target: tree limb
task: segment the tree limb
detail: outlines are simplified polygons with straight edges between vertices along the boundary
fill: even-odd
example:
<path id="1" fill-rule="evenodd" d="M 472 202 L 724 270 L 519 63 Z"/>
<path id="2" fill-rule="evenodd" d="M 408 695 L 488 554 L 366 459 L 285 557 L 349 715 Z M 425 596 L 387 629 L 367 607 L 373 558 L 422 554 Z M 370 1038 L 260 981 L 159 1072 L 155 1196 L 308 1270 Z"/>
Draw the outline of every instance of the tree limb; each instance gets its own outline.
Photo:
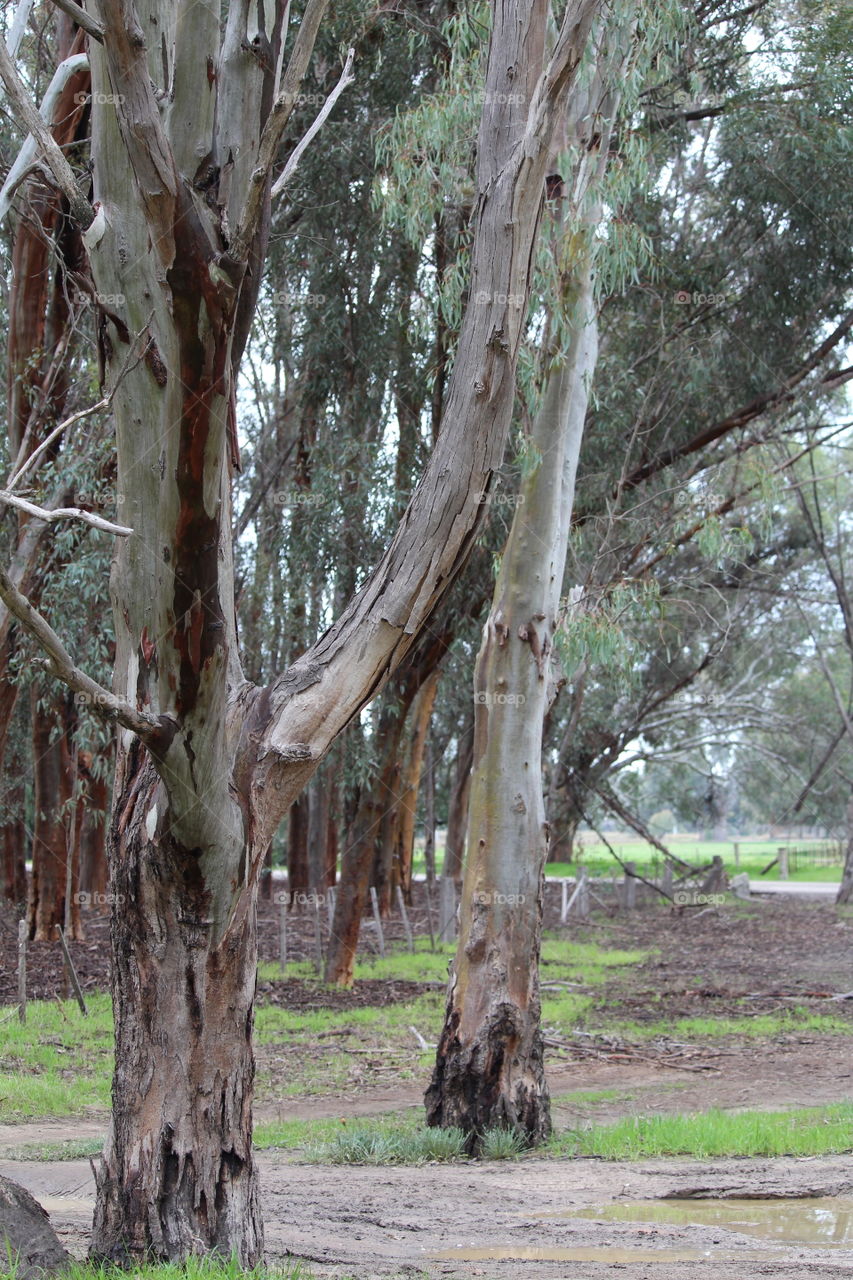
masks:
<path id="1" fill-rule="evenodd" d="M 119 536 L 130 536 L 133 532 L 132 528 L 115 524 L 93 513 L 77 507 L 52 508 L 43 508 L 5 490 L 0 490 L 0 504 L 11 506 L 48 523 L 52 523 L 65 519 L 78 519 L 94 528 Z"/>
<path id="2" fill-rule="evenodd" d="M 264 126 L 259 145 L 257 166 L 252 174 L 249 190 L 227 255 L 235 264 L 246 265 L 262 212 L 266 187 L 284 131 L 297 100 L 298 91 L 307 70 L 321 22 L 328 5 L 328 0 L 308 0 L 278 96 Z"/>
<path id="3" fill-rule="evenodd" d="M 354 48 L 349 48 L 344 67 L 339 81 L 326 100 L 316 118 L 290 156 L 282 173 L 273 186 L 271 192 L 272 197 L 280 195 L 292 177 L 304 152 L 322 127 L 343 91 L 356 79 L 351 70 L 354 57 Z"/>
<path id="4" fill-rule="evenodd" d="M 9 54 L 4 41 L 0 40 L 0 79 L 4 83 L 15 114 L 22 126 L 36 141 L 58 185 L 68 200 L 72 217 L 85 232 L 94 220 L 95 212 L 91 204 L 79 191 L 73 170 L 30 97 Z"/>
<path id="5" fill-rule="evenodd" d="M 5 568 L 0 568 L 0 596 L 10 612 L 37 642 L 47 656 L 49 670 L 74 691 L 84 696 L 91 709 L 107 721 L 115 722 L 137 734 L 144 741 L 162 735 L 164 727 L 158 719 L 134 708 L 121 700 L 78 668 L 58 637 L 47 621 L 15 587 Z"/>
<path id="6" fill-rule="evenodd" d="M 104 34 L 104 29 L 102 25 L 74 0 L 51 0 L 55 5 L 68 16 L 83 30 L 91 37 L 97 41 L 103 44 Z"/>
<path id="7" fill-rule="evenodd" d="M 778 387 L 757 397 L 747 405 L 699 433 L 683 444 L 668 450 L 638 467 L 623 480 L 619 487 L 620 492 L 634 488 L 650 477 L 664 470 L 680 459 L 703 449 L 734 430 L 746 425 L 761 414 L 789 400 L 793 391 L 853 329 L 853 311 L 848 311 L 834 331 L 824 340 L 796 371 Z M 838 374 L 830 374 L 826 380 L 831 385 Z"/>

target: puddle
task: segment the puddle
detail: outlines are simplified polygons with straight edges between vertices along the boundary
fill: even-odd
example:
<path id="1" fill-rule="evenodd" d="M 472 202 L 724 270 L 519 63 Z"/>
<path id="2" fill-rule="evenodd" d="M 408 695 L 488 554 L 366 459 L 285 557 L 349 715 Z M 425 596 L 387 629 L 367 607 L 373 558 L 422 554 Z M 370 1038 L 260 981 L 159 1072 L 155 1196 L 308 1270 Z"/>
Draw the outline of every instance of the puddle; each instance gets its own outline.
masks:
<path id="1" fill-rule="evenodd" d="M 828 1198 L 769 1200 L 739 1199 L 685 1201 L 681 1199 L 614 1203 L 586 1210 L 573 1209 L 556 1216 L 610 1221 L 720 1227 L 776 1244 L 830 1248 L 853 1247 L 853 1198 Z"/>
<path id="2" fill-rule="evenodd" d="M 829 1248 L 853 1247 L 853 1198 L 830 1198 L 762 1200 L 740 1199 L 686 1201 L 679 1199 L 613 1203 L 590 1209 L 571 1209 L 558 1214 L 537 1215 L 540 1219 L 573 1218 L 602 1221 L 688 1227 L 721 1228 L 755 1238 L 770 1246 L 795 1246 Z M 670 1246 L 656 1248 L 651 1242 L 646 1246 L 515 1247 L 511 1246 L 455 1248 L 434 1255 L 436 1260 L 477 1261 L 512 1261 L 597 1262 L 628 1265 L 658 1262 L 729 1261 L 766 1261 L 776 1255 L 769 1249 L 693 1248 Z"/>
<path id="3" fill-rule="evenodd" d="M 710 1249 L 706 1250 L 667 1247 L 653 1248 L 606 1246 L 578 1246 L 574 1247 L 511 1247 L 459 1248 L 447 1250 L 433 1255 L 433 1260 L 462 1262 L 489 1261 L 601 1262 L 615 1264 L 646 1264 L 658 1262 L 730 1261 L 734 1262 L 755 1261 L 766 1261 L 774 1255 L 768 1251 L 751 1249 L 733 1250 Z"/>

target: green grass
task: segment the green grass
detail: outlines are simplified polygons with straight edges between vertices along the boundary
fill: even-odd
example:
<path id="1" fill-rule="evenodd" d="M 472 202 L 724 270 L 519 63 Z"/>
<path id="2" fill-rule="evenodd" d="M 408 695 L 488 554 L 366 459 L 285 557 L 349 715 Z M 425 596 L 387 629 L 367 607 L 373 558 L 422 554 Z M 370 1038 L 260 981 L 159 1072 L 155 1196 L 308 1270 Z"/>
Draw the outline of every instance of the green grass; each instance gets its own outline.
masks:
<path id="1" fill-rule="evenodd" d="M 0 1159 L 24 1161 L 56 1161 L 84 1159 L 102 1154 L 104 1142 L 103 1137 L 84 1139 L 71 1139 L 54 1142 L 29 1143 L 7 1148 L 0 1147 Z"/>
<path id="2" fill-rule="evenodd" d="M 74 1261 L 60 1273 L 64 1280 L 127 1280 L 131 1273 L 134 1280 L 311 1280 L 311 1273 L 301 1261 L 296 1260 L 283 1267 L 260 1266 L 248 1271 L 242 1270 L 236 1258 L 228 1260 L 211 1255 L 201 1257 L 192 1257 L 183 1264 L 160 1264 L 140 1262 L 134 1264 L 132 1273 L 109 1264 L 97 1264 Z M 0 1257 L 0 1280 L 19 1280 L 20 1272 L 14 1258 L 8 1256 Z"/>
<path id="3" fill-rule="evenodd" d="M 853 1034 L 853 1023 L 841 1015 L 814 1013 L 798 1006 L 789 1010 L 738 1017 L 732 1016 L 683 1018 L 672 1021 L 642 1024 L 626 1023 L 619 1026 L 620 1033 L 631 1038 L 646 1039 L 662 1036 L 675 1039 L 732 1036 L 753 1038 L 770 1037 L 793 1033 L 810 1032 L 821 1034 Z"/>
<path id="4" fill-rule="evenodd" d="M 790 1155 L 806 1156 L 844 1153 L 853 1150 L 853 1102 L 785 1111 L 703 1112 L 698 1113 L 631 1117 L 606 1126 L 593 1123 L 560 1131 L 539 1151 L 542 1156 L 591 1156 L 616 1160 L 685 1155 L 695 1158 Z M 463 1159 L 461 1138 L 456 1130 L 440 1131 L 423 1127 L 420 1109 L 388 1114 L 343 1127 L 340 1121 L 291 1122 L 276 1126 L 261 1126 L 255 1136 L 258 1147 L 275 1146 L 293 1151 L 303 1159 L 329 1163 L 415 1164 L 444 1159 Z M 524 1143 L 505 1131 L 491 1131 L 484 1136 L 483 1159 L 513 1159 L 524 1151 Z M 436 1134 L 448 1133 L 446 1149 Z"/>
<path id="5" fill-rule="evenodd" d="M 3 1022 L 0 1058 L 0 1120 L 47 1116 L 65 1117 L 85 1114 L 90 1109 L 105 1109 L 109 1103 L 113 1053 L 113 1033 L 110 996 L 103 994 L 87 995 L 88 1016 L 84 1017 L 73 1002 L 34 1001 L 28 1004 L 26 1024 L 21 1024 L 16 1017 Z"/>
<path id="6" fill-rule="evenodd" d="M 850 1152 L 853 1129 L 853 1103 L 840 1103 L 819 1107 L 773 1112 L 751 1111 L 736 1113 L 713 1110 L 703 1113 L 632 1117 L 607 1126 L 591 1126 L 564 1132 L 551 1142 L 550 1148 L 555 1154 L 624 1160 L 683 1155 L 699 1158 L 732 1157 L 815 1156 Z"/>
<path id="7" fill-rule="evenodd" d="M 438 1129 L 420 1126 L 409 1131 L 382 1130 L 372 1123 L 339 1132 L 332 1140 L 309 1149 L 308 1158 L 322 1163 L 379 1165 L 394 1164 L 418 1165 L 426 1163 L 451 1161 L 464 1158 L 465 1133 L 457 1128 Z"/>
<path id="8" fill-rule="evenodd" d="M 663 842 L 675 856 L 695 865 L 710 863 L 715 856 L 721 856 L 729 874 L 744 870 L 754 879 L 779 880 L 778 865 L 762 877 L 761 872 L 787 842 L 791 848 L 815 847 L 825 842 L 789 841 L 779 839 L 771 841 L 739 841 L 739 864 L 735 865 L 734 844 L 729 841 L 703 841 L 688 837 L 664 837 Z M 622 868 L 602 843 L 584 843 L 578 863 L 548 863 L 545 875 L 556 878 L 575 877 L 579 863 L 593 876 L 622 876 Z M 651 864 L 663 860 L 660 852 L 641 839 L 626 839 L 616 836 L 610 842 L 622 861 L 634 861 L 646 875 Z M 817 867 L 801 857 L 796 871 L 793 856 L 790 861 L 790 880 L 840 882 L 841 864 Z"/>

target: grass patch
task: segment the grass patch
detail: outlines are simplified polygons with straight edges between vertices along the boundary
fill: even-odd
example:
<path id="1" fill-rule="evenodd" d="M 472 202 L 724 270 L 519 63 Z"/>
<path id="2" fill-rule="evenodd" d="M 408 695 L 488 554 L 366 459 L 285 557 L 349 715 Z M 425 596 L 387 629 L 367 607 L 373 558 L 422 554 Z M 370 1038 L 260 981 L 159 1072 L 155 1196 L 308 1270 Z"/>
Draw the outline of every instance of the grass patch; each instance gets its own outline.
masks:
<path id="1" fill-rule="evenodd" d="M 311 1280 L 311 1273 L 302 1261 L 296 1260 L 282 1267 L 260 1266 L 248 1271 L 242 1269 L 237 1259 L 226 1260 L 213 1255 L 191 1257 L 184 1264 L 133 1263 L 133 1280 Z M 110 1264 L 97 1264 L 75 1261 L 61 1272 L 63 1280 L 127 1280 L 128 1272 Z M 14 1258 L 8 1257 L 8 1251 L 0 1259 L 0 1280 L 19 1280 L 22 1273 Z"/>
<path id="2" fill-rule="evenodd" d="M 620 1033 L 640 1039 L 657 1037 L 678 1038 L 686 1037 L 701 1038 L 714 1038 L 730 1036 L 750 1038 L 774 1037 L 788 1033 L 814 1032 L 820 1034 L 853 1034 L 853 1023 L 842 1015 L 814 1013 L 798 1006 L 790 1010 L 739 1017 L 706 1017 L 684 1018 L 673 1021 L 648 1024 L 619 1024 Z"/>
<path id="3" fill-rule="evenodd" d="M 734 1113 L 715 1110 L 691 1114 L 631 1117 L 607 1126 L 591 1126 L 563 1132 L 550 1142 L 548 1150 L 556 1154 L 626 1160 L 663 1156 L 687 1155 L 697 1158 L 732 1157 L 811 1156 L 847 1153 L 852 1150 L 853 1103 L 841 1103 L 819 1107 L 777 1112 L 749 1111 Z"/>
<path id="4" fill-rule="evenodd" d="M 378 1115 L 367 1120 L 351 1122 L 337 1118 L 317 1118 L 306 1120 L 279 1120 L 255 1125 L 252 1144 L 258 1149 L 278 1149 L 300 1155 L 305 1158 L 316 1159 L 318 1149 L 337 1143 L 338 1138 L 354 1131 L 367 1129 L 380 1135 L 398 1135 L 409 1136 L 422 1126 L 422 1108 L 414 1107 L 404 1112 L 391 1112 Z"/>
<path id="5" fill-rule="evenodd" d="M 433 1162 L 444 1162 L 464 1158 L 465 1135 L 461 1129 L 452 1128 L 442 1129 L 422 1127 L 414 1128 L 409 1132 L 394 1131 L 371 1124 L 338 1133 L 334 1139 L 309 1151 L 309 1157 L 323 1163 L 380 1165 L 393 1164 L 416 1165 Z"/>
<path id="6" fill-rule="evenodd" d="M 480 1145 L 480 1158 L 484 1160 L 509 1160 L 514 1159 L 529 1147 L 522 1135 L 510 1129 L 498 1127 L 494 1127 L 486 1130 L 483 1134 Z"/>
<path id="7" fill-rule="evenodd" d="M 103 1149 L 104 1138 L 71 1139 L 49 1143 L 29 1143 L 14 1147 L 0 1148 L 0 1159 L 23 1161 L 57 1161 L 83 1159 L 100 1155 Z"/>
<path id="8" fill-rule="evenodd" d="M 87 995 L 88 1016 L 84 1017 L 73 1002 L 34 1001 L 28 1004 L 26 1025 L 14 1018 L 4 1022 L 0 1058 L 0 1120 L 20 1120 L 47 1115 L 61 1117 L 81 1115 L 92 1109 L 104 1109 L 109 1106 L 113 1051 L 113 1029 L 110 997 L 104 993 Z"/>

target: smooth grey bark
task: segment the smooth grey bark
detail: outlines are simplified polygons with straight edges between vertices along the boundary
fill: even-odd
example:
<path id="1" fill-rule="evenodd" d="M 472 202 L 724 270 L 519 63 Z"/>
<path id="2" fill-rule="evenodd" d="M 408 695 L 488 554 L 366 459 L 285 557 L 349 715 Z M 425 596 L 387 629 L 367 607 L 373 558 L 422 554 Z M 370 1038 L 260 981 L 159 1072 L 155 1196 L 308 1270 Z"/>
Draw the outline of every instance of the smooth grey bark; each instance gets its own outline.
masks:
<path id="1" fill-rule="evenodd" d="M 601 213 L 600 196 L 587 197 L 588 188 L 601 176 L 618 101 L 615 72 L 634 36 L 615 30 L 616 64 L 602 57 L 590 88 L 571 103 L 567 134 L 585 159 L 570 189 L 573 208 L 569 220 L 570 262 L 563 275 L 568 343 L 558 338 L 546 349 L 549 368 L 529 439 L 539 464 L 523 479 L 476 665 L 474 753 L 458 946 L 432 1078 L 425 1097 L 428 1124 L 464 1129 L 469 1151 L 478 1151 L 484 1131 L 498 1126 L 516 1131 L 531 1145 L 543 1141 L 551 1131 L 549 1094 L 544 1069 L 538 974 L 542 913 L 542 885 L 549 844 L 542 780 L 543 723 L 554 694 L 555 637 L 562 618 L 561 597 L 579 454 L 598 348 L 597 310 L 593 292 L 593 239 Z"/>

